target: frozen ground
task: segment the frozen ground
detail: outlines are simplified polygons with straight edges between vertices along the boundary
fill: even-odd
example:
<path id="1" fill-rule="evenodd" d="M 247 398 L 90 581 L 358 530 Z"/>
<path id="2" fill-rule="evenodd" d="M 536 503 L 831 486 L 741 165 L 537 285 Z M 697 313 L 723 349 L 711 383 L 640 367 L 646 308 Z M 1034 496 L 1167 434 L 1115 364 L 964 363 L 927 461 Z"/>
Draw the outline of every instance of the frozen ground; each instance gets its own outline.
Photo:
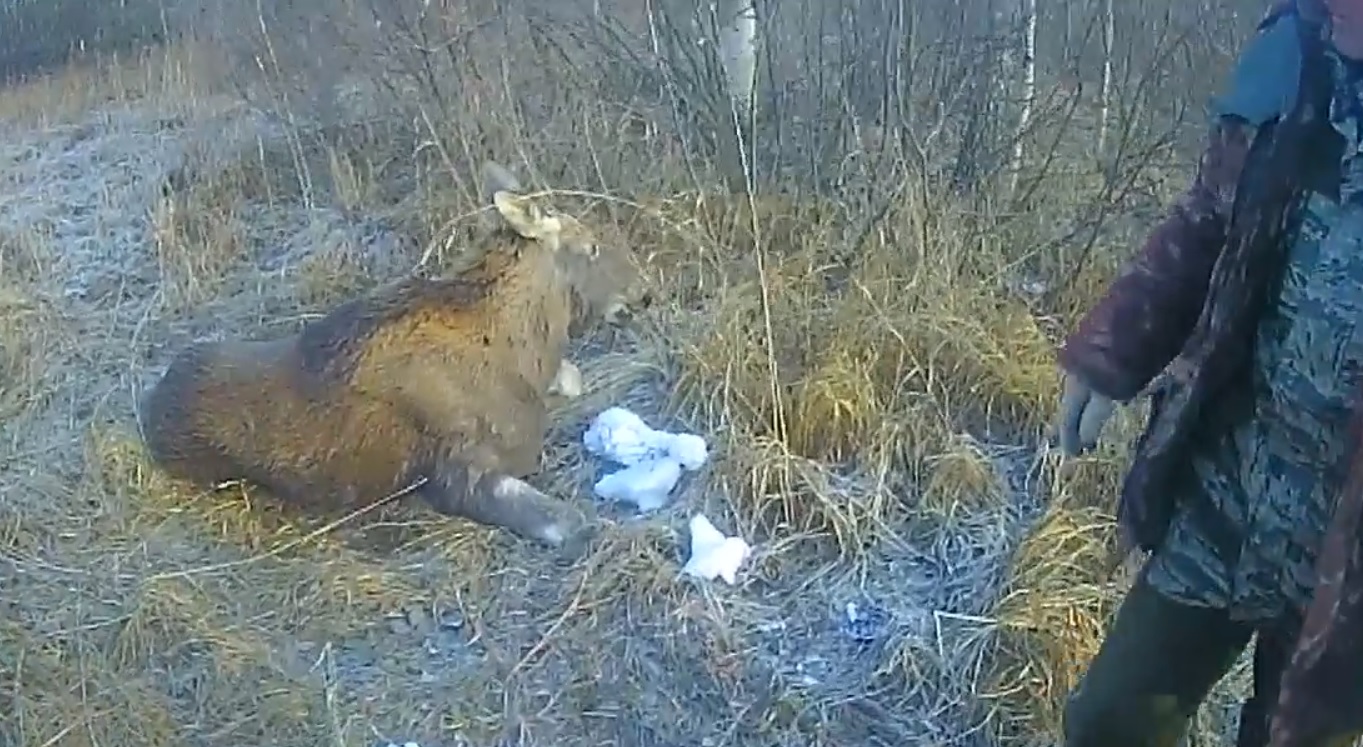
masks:
<path id="1" fill-rule="evenodd" d="M 485 533 L 450 528 L 413 509 L 386 523 L 392 533 L 351 531 L 374 545 L 303 547 L 229 572 L 195 571 L 256 556 L 278 543 L 238 538 L 227 525 L 261 528 L 253 519 L 189 516 L 120 486 L 130 479 L 144 488 L 155 480 L 110 456 L 107 433 L 132 433 L 134 396 L 181 345 L 199 336 L 288 333 L 312 308 L 296 289 L 311 254 L 345 250 L 380 279 L 401 271 L 418 253 L 381 222 L 298 205 L 248 205 L 235 214 L 243 250 L 216 269 L 215 286 L 196 303 L 178 306 L 166 298 L 171 262 L 156 241 L 165 219 L 162 191 L 167 181 L 206 178 L 280 134 L 268 118 L 227 100 L 185 112 L 119 106 L 49 129 L 9 124 L 0 133 L 0 307 L 9 314 L 10 371 L 36 376 L 0 385 L 5 449 L 0 475 L 4 522 L 14 530 L 0 544 L 6 618 L 57 646 L 116 648 L 145 607 L 150 582 L 173 584 L 229 635 L 214 636 L 187 616 L 163 629 L 164 644 L 112 674 L 142 683 L 139 698 L 163 704 L 179 744 L 368 744 L 380 740 L 441 744 L 796 745 L 989 744 L 988 706 L 976 698 L 995 629 L 988 615 L 1000 587 L 1003 562 L 1035 510 L 1035 453 L 1010 446 L 985 446 L 1013 497 L 1007 509 L 957 513 L 951 520 L 903 527 L 901 544 L 868 547 L 860 570 L 778 556 L 787 548 L 756 542 L 758 556 L 735 587 L 678 580 L 686 517 L 701 509 L 731 533 L 722 480 L 713 469 L 686 477 L 674 506 L 644 520 L 617 513 L 623 529 L 585 568 L 555 572 L 533 550 Z M 608 387 L 569 410 L 545 461 L 548 482 L 577 485 L 583 501 L 600 469 L 581 454 L 578 436 L 594 409 L 623 401 L 661 427 L 666 372 L 630 362 L 642 354 L 630 340 L 594 341 L 581 360 L 588 381 Z M 219 711 L 244 707 L 243 687 L 317 693 L 315 700 L 268 716 Z M 832 486 L 853 497 L 873 490 L 912 491 L 829 474 Z M 288 522 L 264 525 L 291 537 Z"/>

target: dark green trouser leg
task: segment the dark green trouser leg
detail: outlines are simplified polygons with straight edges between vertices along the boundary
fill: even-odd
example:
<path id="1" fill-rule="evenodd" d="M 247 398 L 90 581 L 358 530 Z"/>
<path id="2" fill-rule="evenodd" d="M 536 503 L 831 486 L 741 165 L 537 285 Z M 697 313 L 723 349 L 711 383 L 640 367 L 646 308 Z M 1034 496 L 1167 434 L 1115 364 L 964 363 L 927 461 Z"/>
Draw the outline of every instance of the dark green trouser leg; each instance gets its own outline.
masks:
<path id="1" fill-rule="evenodd" d="M 1171 601 L 1149 586 L 1143 572 L 1124 599 L 1113 625 L 1079 686 L 1070 696 L 1064 715 L 1064 747 L 1174 747 L 1183 736 L 1189 721 L 1211 688 L 1222 678 L 1259 628 L 1254 656 L 1253 693 L 1241 709 L 1237 747 L 1262 747 L 1267 743 L 1268 721 L 1279 694 L 1278 681 L 1290 657 L 1300 620 L 1284 619 L 1263 627 L 1231 620 L 1224 610 L 1188 606 Z M 1362 735 L 1342 735 L 1321 741 L 1320 747 L 1347 747 Z"/>
<path id="2" fill-rule="evenodd" d="M 1173 747 L 1183 735 L 1189 721 L 1213 685 L 1222 678 L 1249 641 L 1254 631 L 1251 625 L 1231 621 L 1224 610 L 1187 606 L 1171 601 L 1148 585 L 1143 572 L 1124 599 L 1109 633 L 1082 680 L 1069 699 L 1064 714 L 1065 747 Z"/>
<path id="3" fill-rule="evenodd" d="M 1301 619 L 1294 616 L 1291 620 L 1282 620 L 1258 630 L 1254 656 L 1253 693 L 1241 709 L 1237 747 L 1264 747 L 1268 741 L 1270 721 L 1280 693 L 1280 679 L 1291 657 L 1300 628 Z M 1312 744 L 1318 747 L 1347 747 L 1356 743 L 1361 734 L 1342 734 L 1328 737 Z"/>

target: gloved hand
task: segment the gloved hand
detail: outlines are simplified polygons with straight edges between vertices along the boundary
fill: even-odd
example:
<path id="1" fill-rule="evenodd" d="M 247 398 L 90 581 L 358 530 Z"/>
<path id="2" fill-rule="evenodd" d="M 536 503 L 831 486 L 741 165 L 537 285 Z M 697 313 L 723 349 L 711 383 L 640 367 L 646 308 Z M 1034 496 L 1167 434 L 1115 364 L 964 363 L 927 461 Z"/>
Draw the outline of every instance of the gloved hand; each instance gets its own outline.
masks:
<path id="1" fill-rule="evenodd" d="M 1075 375 L 1066 372 L 1060 408 L 1058 428 L 1059 444 L 1062 452 L 1068 456 L 1076 456 L 1093 448 L 1104 426 L 1115 410 L 1115 401 L 1096 392 Z"/>

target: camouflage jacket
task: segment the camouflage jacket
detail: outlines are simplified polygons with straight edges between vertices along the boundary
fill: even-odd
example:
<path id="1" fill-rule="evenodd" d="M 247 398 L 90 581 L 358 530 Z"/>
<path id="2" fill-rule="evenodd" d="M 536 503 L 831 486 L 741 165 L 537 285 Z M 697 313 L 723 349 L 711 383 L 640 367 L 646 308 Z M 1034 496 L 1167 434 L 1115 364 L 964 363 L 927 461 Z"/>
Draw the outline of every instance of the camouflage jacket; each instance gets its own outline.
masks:
<path id="1" fill-rule="evenodd" d="M 1179 499 L 1171 527 L 1150 564 L 1148 580 L 1167 596 L 1190 605 L 1225 608 L 1234 619 L 1268 622 L 1305 609 L 1314 591 L 1317 552 L 1341 478 L 1335 470 L 1348 449 L 1350 412 L 1363 352 L 1363 262 L 1363 138 L 1363 65 L 1326 49 L 1331 82 L 1330 123 L 1342 147 L 1317 167 L 1298 223 L 1287 236 L 1282 281 L 1259 317 L 1249 365 L 1222 392 L 1202 420 L 1186 459 L 1189 465 L 1172 489 Z M 1216 102 L 1219 117 L 1233 116 L 1257 125 L 1287 113 L 1295 97 L 1299 67 L 1299 28 L 1295 18 L 1286 18 L 1263 31 L 1245 50 L 1229 95 Z M 1263 110 L 1276 103 L 1282 107 L 1266 118 Z"/>
<path id="2" fill-rule="evenodd" d="M 1187 473 L 1189 458 L 1215 409 L 1228 405 L 1224 395 L 1243 390 L 1244 374 L 1255 365 L 1254 346 L 1266 310 L 1275 308 L 1309 195 L 1338 190 L 1343 143 L 1329 120 L 1335 77 L 1323 39 L 1320 9 L 1300 0 L 1291 25 L 1299 45 L 1295 68 L 1281 60 L 1251 60 L 1265 45 L 1251 44 L 1236 73 L 1257 78 L 1233 82 L 1204 150 L 1195 182 L 1066 342 L 1060 353 L 1061 364 L 1103 393 L 1120 400 L 1132 399 L 1160 370 L 1169 369 L 1168 385 L 1153 397 L 1151 417 L 1123 486 L 1118 512 L 1124 540 L 1148 550 L 1158 550 L 1180 508 L 1172 481 Z M 1363 687 L 1355 673 L 1363 666 L 1363 526 L 1363 458 L 1354 458 L 1361 472 L 1339 495 L 1315 569 L 1315 590 L 1296 655 L 1286 676 L 1274 727 L 1274 745 L 1304 744 L 1307 738 L 1363 727 Z M 1286 86 L 1265 85 L 1264 75 L 1295 76 Z M 1261 37 L 1282 28 L 1271 15 Z M 1298 166 L 1334 163 L 1333 173 Z M 1290 101 L 1263 95 L 1276 90 L 1289 92 Z M 1321 505 L 1336 503 L 1332 494 Z"/>

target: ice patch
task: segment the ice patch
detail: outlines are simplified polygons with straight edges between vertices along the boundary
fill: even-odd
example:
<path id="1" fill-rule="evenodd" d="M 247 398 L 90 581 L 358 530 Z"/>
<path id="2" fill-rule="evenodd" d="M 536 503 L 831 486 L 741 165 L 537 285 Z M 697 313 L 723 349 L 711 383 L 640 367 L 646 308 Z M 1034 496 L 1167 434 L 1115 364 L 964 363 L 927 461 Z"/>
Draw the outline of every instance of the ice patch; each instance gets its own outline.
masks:
<path id="1" fill-rule="evenodd" d="M 594 484 L 594 493 L 601 499 L 630 503 L 645 512 L 663 507 L 683 472 L 696 470 L 708 460 L 708 445 L 702 437 L 692 434 L 676 434 L 651 428 L 636 414 L 624 408 L 612 407 L 599 414 L 583 436 L 584 446 L 590 453 L 625 466 L 625 469 L 604 476 Z"/>
<path id="2" fill-rule="evenodd" d="M 721 578 L 730 585 L 735 585 L 738 570 L 751 554 L 751 547 L 741 537 L 724 535 L 702 514 L 697 514 L 690 520 L 691 542 L 691 555 L 681 571 L 685 574 L 706 580 Z"/>

